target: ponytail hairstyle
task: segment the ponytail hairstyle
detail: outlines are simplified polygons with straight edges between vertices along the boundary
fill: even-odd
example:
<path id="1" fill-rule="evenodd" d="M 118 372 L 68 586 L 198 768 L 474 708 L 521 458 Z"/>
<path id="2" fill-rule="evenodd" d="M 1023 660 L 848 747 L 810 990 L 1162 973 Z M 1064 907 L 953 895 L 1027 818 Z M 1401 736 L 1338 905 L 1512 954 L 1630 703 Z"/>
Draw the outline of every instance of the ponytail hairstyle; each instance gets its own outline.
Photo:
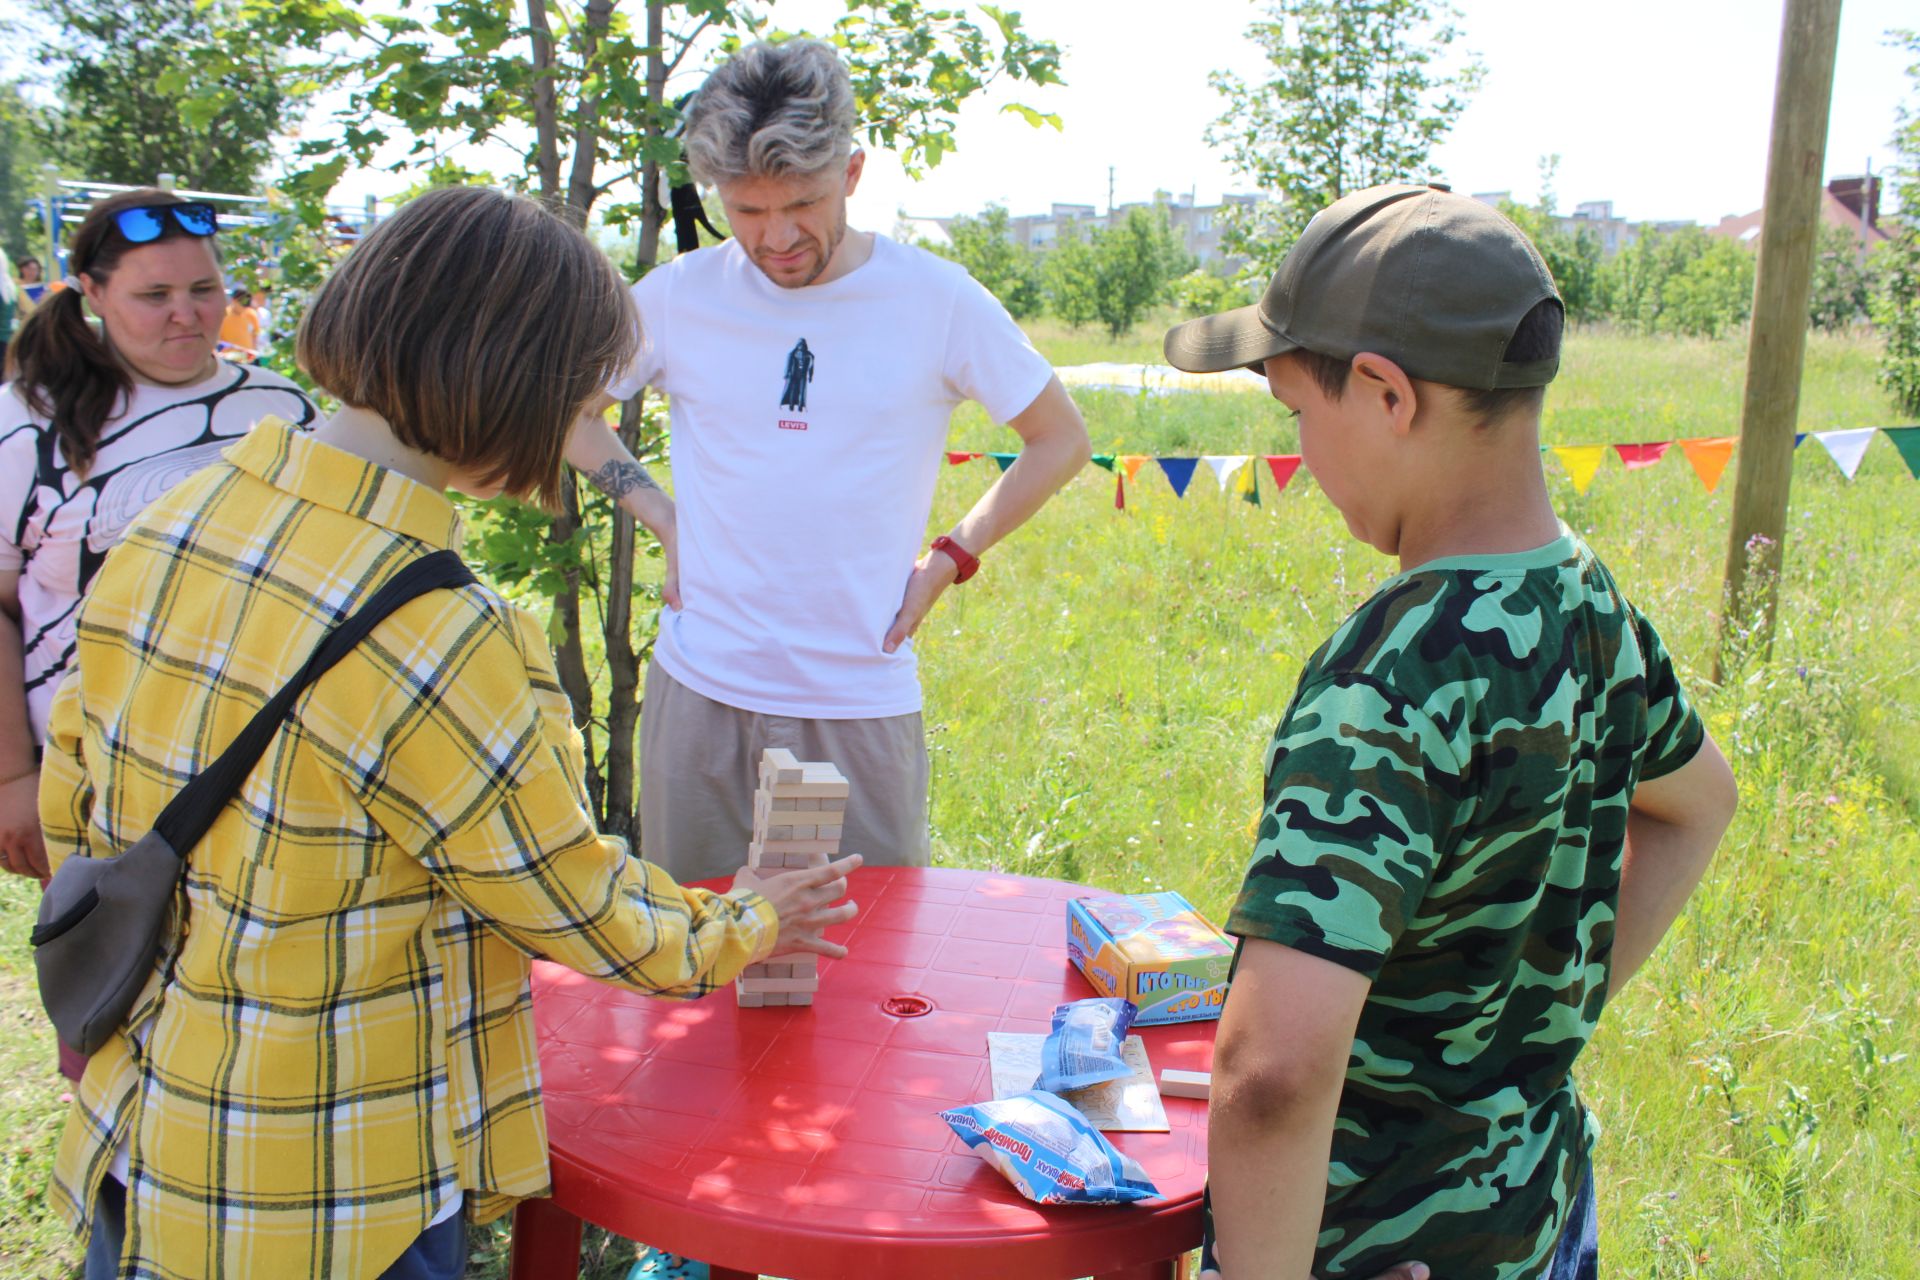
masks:
<path id="1" fill-rule="evenodd" d="M 82 289 L 70 286 L 47 294 L 16 336 L 7 353 L 7 375 L 30 410 L 51 422 L 67 466 L 83 476 L 91 466 L 102 431 L 123 397 L 132 394 L 132 376 L 86 318 Z M 94 204 L 72 238 L 69 259 L 70 273 L 104 283 L 127 251 L 137 247 L 119 233 L 115 216 L 125 209 L 191 203 L 170 192 L 147 188 L 120 193 Z M 188 234 L 170 218 L 164 218 L 160 236 L 149 244 Z"/>

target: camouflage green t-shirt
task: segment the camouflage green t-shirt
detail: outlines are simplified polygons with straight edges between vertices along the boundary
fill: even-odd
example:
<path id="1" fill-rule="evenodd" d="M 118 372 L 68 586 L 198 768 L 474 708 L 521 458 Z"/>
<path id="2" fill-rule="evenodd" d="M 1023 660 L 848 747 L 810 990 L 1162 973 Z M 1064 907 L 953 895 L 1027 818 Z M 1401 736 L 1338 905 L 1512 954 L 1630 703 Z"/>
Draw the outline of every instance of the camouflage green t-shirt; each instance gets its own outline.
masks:
<path id="1" fill-rule="evenodd" d="M 1593 552 L 1563 526 L 1560 539 L 1528 552 L 1435 561 L 1389 581 L 1310 659 L 1268 753 L 1265 809 L 1253 860 L 1227 928 L 1238 936 L 1271 940 L 1355 970 L 1371 979 L 1338 1112 L 1315 1276 L 1366 1277 L 1399 1260 L 1423 1260 L 1443 1280 L 1489 1280 L 1539 1275 L 1557 1239 L 1589 1139 L 1570 1068 L 1592 1034 L 1606 998 L 1628 802 L 1639 780 L 1674 771 L 1695 755 L 1705 735 L 1653 627 L 1625 599 Z"/>

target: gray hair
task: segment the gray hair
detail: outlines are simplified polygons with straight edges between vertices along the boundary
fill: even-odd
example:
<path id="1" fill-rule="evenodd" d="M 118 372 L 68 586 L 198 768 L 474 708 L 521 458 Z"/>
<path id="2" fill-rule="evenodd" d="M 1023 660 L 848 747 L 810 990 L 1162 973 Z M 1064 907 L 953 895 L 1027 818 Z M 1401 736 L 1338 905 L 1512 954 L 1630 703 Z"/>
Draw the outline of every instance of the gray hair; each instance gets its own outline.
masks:
<path id="1" fill-rule="evenodd" d="M 696 181 L 710 185 L 748 177 L 814 174 L 848 158 L 853 148 L 855 105 L 849 75 L 832 46 L 818 40 L 798 39 L 776 44 L 761 42 L 743 48 L 711 74 L 689 109 L 684 143 L 687 162 Z"/>

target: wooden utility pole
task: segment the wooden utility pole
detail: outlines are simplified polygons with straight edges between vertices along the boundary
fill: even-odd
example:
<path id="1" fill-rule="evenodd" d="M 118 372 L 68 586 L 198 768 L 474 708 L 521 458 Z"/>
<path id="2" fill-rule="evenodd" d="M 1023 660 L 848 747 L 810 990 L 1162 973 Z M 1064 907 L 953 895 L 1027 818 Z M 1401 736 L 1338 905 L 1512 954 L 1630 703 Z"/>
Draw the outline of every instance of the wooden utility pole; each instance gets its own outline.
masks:
<path id="1" fill-rule="evenodd" d="M 1725 677 L 1734 649 L 1770 648 L 1775 620 L 1808 317 L 1811 267 L 1818 223 L 1841 0 L 1786 0 L 1751 328 L 1737 472 L 1726 565 L 1716 682 Z"/>

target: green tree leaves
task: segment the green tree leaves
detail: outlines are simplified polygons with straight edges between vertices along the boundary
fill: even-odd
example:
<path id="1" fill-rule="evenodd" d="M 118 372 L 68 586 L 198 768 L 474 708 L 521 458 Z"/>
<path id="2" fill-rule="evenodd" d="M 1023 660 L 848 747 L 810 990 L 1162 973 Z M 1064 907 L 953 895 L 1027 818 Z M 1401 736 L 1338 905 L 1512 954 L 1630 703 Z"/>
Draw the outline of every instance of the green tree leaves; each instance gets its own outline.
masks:
<path id="1" fill-rule="evenodd" d="M 242 193 L 256 192 L 276 141 L 300 117 L 302 85 L 288 73 L 278 46 L 254 39 L 239 0 L 145 0 L 132 6 L 115 0 L 32 0 L 33 7 L 56 34 L 41 51 L 51 69 L 61 108 L 47 120 L 46 146 L 70 174 L 108 183 L 150 184 L 162 173 L 172 173 L 183 187 Z"/>
<path id="2" fill-rule="evenodd" d="M 1899 163 L 1892 176 L 1901 216 L 1891 241 L 1875 254 L 1880 287 L 1872 315 L 1885 343 L 1879 379 L 1902 412 L 1920 418 L 1920 30 L 1889 32 L 1889 42 L 1910 56 L 1907 75 L 1914 97 L 1899 110 L 1894 141 Z"/>
<path id="3" fill-rule="evenodd" d="M 1215 72 L 1209 80 L 1228 102 L 1224 112 L 1206 133 L 1208 142 L 1227 151 L 1235 169 L 1278 198 L 1279 209 L 1233 212 L 1222 240 L 1229 250 L 1253 260 L 1248 274 L 1268 277 L 1312 214 L 1350 191 L 1389 181 L 1425 181 L 1432 150 L 1448 133 L 1482 78 L 1482 67 L 1472 58 L 1448 71 L 1447 49 L 1459 38 L 1456 10 L 1445 0 L 1267 0 L 1264 20 L 1253 23 L 1247 35 L 1264 51 L 1270 68 L 1266 80 L 1254 84 L 1230 72 Z"/>
<path id="4" fill-rule="evenodd" d="M 1753 252 L 1737 242 L 1688 226 L 1665 232 L 1648 228 L 1602 265 L 1598 280 L 1599 305 L 1610 318 L 1629 332 L 1677 334 L 1715 338 L 1743 327 L 1750 315 L 1756 262 Z"/>
<path id="5" fill-rule="evenodd" d="M 1029 318 L 1040 311 L 1044 301 L 1038 262 L 1030 249 L 1013 241 L 1008 232 L 1008 211 L 1001 205 L 989 205 L 979 216 L 954 218 L 946 228 L 952 244 L 947 247 L 934 247 L 934 251 L 964 266 L 977 282 L 990 291 L 1016 320 Z"/>

